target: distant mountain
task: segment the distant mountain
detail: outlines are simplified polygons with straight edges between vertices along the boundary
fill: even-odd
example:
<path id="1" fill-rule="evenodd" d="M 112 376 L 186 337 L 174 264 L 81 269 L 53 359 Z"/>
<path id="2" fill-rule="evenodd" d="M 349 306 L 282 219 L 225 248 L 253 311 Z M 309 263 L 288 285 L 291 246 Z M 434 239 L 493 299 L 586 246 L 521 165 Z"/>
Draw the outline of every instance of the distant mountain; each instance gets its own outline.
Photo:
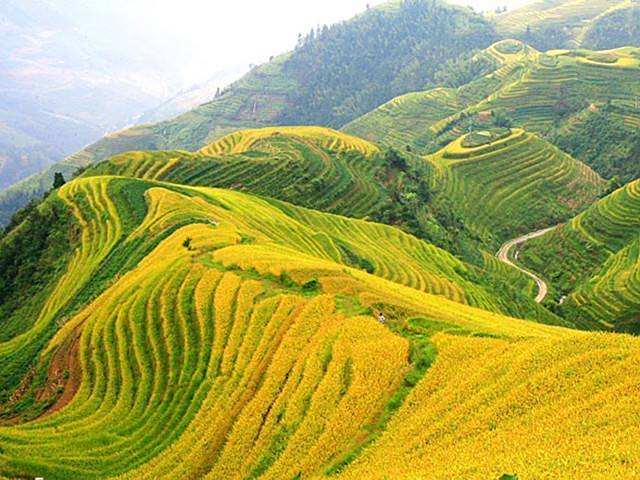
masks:
<path id="1" fill-rule="evenodd" d="M 161 51 L 151 48 L 150 41 L 137 33 L 137 26 L 125 24 L 115 12 L 120 2 L 106 2 L 101 6 L 75 0 L 48 1 L 44 0 L 4 0 L 0 9 L 0 42 L 2 46 L 0 57 L 0 188 L 5 187 L 76 151 L 107 133 L 130 124 L 135 116 L 159 103 L 178 90 L 181 84 L 179 72 L 167 68 Z M 118 35 L 113 35 L 114 28 L 118 30 Z"/>
<path id="2" fill-rule="evenodd" d="M 634 8 L 640 7 L 639 0 L 539 0 L 514 10 L 510 10 L 495 17 L 497 28 L 501 35 L 519 39 L 541 50 L 584 47 L 595 49 L 615 48 L 629 45 L 640 46 L 638 34 L 637 13 L 632 12 Z"/>
<path id="3" fill-rule="evenodd" d="M 254 69 L 223 91 L 219 97 L 170 121 L 136 127 L 110 135 L 36 176 L 0 194 L 0 219 L 2 223 L 35 193 L 41 193 L 51 185 L 54 170 L 69 175 L 78 168 L 128 150 L 177 148 L 195 150 L 227 134 L 241 129 L 284 124 L 317 124 L 338 127 L 399 94 L 423 88 L 434 80 L 436 74 L 445 63 L 472 49 L 486 47 L 496 40 L 496 32 L 486 19 L 465 7 L 459 7 L 432 0 L 395 1 L 368 10 L 349 21 L 316 30 L 300 40 L 297 49 Z"/>

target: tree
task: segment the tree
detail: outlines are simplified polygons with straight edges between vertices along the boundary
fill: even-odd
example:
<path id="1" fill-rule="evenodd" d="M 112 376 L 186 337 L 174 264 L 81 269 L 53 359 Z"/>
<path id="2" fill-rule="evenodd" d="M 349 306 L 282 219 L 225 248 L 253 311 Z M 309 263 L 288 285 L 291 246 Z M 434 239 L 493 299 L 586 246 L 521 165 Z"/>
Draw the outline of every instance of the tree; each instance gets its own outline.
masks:
<path id="1" fill-rule="evenodd" d="M 64 185 L 66 181 L 62 173 L 60 172 L 55 172 L 54 177 L 53 185 L 53 189 L 57 189 Z"/>

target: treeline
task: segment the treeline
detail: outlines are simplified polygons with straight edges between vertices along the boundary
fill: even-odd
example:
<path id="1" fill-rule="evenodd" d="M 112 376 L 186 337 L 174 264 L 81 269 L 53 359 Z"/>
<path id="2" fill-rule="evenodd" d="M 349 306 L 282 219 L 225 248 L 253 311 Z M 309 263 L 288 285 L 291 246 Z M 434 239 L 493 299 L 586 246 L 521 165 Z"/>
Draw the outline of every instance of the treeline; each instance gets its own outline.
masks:
<path id="1" fill-rule="evenodd" d="M 483 18 L 469 9 L 451 6 L 434 0 L 406 0 L 401 3 L 369 10 L 352 21 L 316 29 L 300 39 L 297 47 L 284 66 L 285 73 L 298 81 L 299 87 L 292 95 L 291 106 L 281 118 L 281 124 L 318 124 L 339 127 L 396 96 L 410 91 L 421 90 L 432 84 L 436 75 L 449 61 L 475 49 L 487 47 L 498 38 L 494 28 Z"/>

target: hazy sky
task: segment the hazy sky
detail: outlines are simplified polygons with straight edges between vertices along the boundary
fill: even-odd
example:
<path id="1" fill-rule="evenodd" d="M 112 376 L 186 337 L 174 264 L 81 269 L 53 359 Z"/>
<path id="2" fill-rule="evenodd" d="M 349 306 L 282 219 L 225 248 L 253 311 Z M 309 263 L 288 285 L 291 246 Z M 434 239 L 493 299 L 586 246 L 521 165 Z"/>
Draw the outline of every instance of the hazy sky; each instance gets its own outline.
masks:
<path id="1" fill-rule="evenodd" d="M 179 0 L 129 0 L 124 12 L 147 29 L 152 24 L 156 32 L 167 35 L 181 44 L 181 50 L 189 53 L 188 67 L 184 74 L 187 81 L 198 81 L 216 71 L 234 66 L 262 63 L 272 55 L 290 50 L 295 44 L 298 33 L 306 33 L 313 27 L 320 24 L 329 24 L 347 19 L 365 10 L 367 4 L 374 5 L 381 4 L 381 0 Z M 498 5 L 507 5 L 511 8 L 528 0 L 455 0 L 456 3 L 471 4 L 477 9 L 491 9 Z"/>

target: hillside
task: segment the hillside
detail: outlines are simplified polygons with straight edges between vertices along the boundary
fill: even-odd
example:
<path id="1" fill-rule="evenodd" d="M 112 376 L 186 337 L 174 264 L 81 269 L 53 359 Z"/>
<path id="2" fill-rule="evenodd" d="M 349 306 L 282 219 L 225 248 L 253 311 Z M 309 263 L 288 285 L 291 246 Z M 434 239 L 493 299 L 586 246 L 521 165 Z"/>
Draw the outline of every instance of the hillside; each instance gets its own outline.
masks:
<path id="1" fill-rule="evenodd" d="M 624 48 L 602 52 L 582 50 L 557 50 L 543 54 L 517 41 L 501 41 L 480 53 L 484 56 L 490 56 L 496 60 L 495 70 L 456 88 L 439 88 L 398 97 L 345 126 L 344 131 L 378 143 L 423 154 L 434 152 L 467 131 L 503 126 L 520 127 L 543 136 L 590 166 L 606 178 L 618 177 L 627 180 L 633 179 L 637 170 L 637 154 L 640 142 L 637 136 L 637 127 L 640 123 L 640 108 L 637 100 L 640 96 L 640 51 L 636 48 Z"/>
<path id="2" fill-rule="evenodd" d="M 640 47 L 620 43 L 635 43 L 638 0 L 537 0 L 513 12 L 491 0 L 495 13 L 480 14 L 436 0 L 390 0 L 338 25 L 320 26 L 299 37 L 295 49 L 251 70 L 205 103 L 173 119 L 117 131 L 0 194 L 0 308 L 0 479 L 93 480 L 603 480 L 640 478 Z M 96 2 L 32 0 L 43 5 L 24 17 L 57 22 L 56 9 L 69 15 Z M 223 1 L 204 19 L 214 29 L 231 20 Z M 177 108 L 197 90 L 174 98 L 149 116 Z M 114 0 L 104 9 L 119 8 L 141 8 L 134 2 Z M 196 31 L 174 13 L 168 25 Z M 156 5 L 150 3 L 149 23 L 162 21 Z M 229 36 L 228 54 L 240 54 L 235 36 Z M 278 28 L 277 22 L 259 14 L 258 22 Z M 119 30 L 107 17 L 96 22 Z M 0 39 L 7 24 L 0 13 Z"/>
<path id="3" fill-rule="evenodd" d="M 633 23 L 633 13 L 627 9 L 639 6 L 636 0 L 538 0 L 522 7 L 496 16 L 495 20 L 498 31 L 504 36 L 517 38 L 541 50 L 582 47 L 586 48 L 605 49 L 616 48 L 630 45 L 639 46 L 637 34 L 637 25 Z"/>
<path id="4" fill-rule="evenodd" d="M 640 46 L 640 4 L 632 2 L 628 2 L 623 4 L 618 8 L 613 9 L 595 19 L 585 32 L 582 43 L 585 48 L 596 50 L 612 49 L 624 46 Z"/>
<path id="5" fill-rule="evenodd" d="M 527 243 L 521 253 L 521 260 L 529 267 L 542 274 L 551 281 L 556 290 L 556 297 L 565 296 L 560 309 L 565 316 L 585 326 L 630 331 L 637 331 L 639 303 L 637 292 L 638 246 L 638 228 L 640 224 L 640 181 L 634 181 L 597 202 L 587 210 L 551 233 Z"/>
<path id="6" fill-rule="evenodd" d="M 434 190 L 429 186 L 434 175 L 431 167 L 420 158 L 402 156 L 355 137 L 321 127 L 273 127 L 264 129 L 241 131 L 227 136 L 195 153 L 177 151 L 155 152 L 131 152 L 119 155 L 84 172 L 82 176 L 114 175 L 198 186 L 228 188 L 277 199 L 331 213 L 386 223 L 459 255 L 466 261 L 475 264 L 465 266 L 495 295 L 504 292 L 506 298 L 518 300 L 502 302 L 498 308 L 505 313 L 556 323 L 558 319 L 545 310 L 537 307 L 531 300 L 534 296 L 528 281 L 514 272 L 506 271 L 481 252 L 480 248 L 486 248 L 452 212 L 450 205 L 434 201 Z"/>
<path id="7" fill-rule="evenodd" d="M 3 389 L 9 374 L 21 386 L 15 395 L 4 394 L 6 424 L 0 428 L 0 475 L 57 478 L 103 478 L 120 474 L 127 478 L 246 478 L 320 477 L 336 473 L 348 478 L 364 478 L 376 470 L 392 477 L 429 474 L 441 479 L 459 471 L 479 479 L 513 472 L 525 477 L 571 470 L 577 474 L 630 475 L 634 462 L 612 462 L 598 452 L 586 462 L 573 461 L 581 450 L 599 443 L 632 446 L 612 450 L 623 459 L 635 456 L 634 397 L 637 341 L 632 337 L 588 334 L 506 317 L 465 305 L 468 300 L 483 302 L 482 288 L 464 277 L 456 259 L 390 227 L 324 214 L 236 192 L 115 177 L 91 177 L 73 181 L 51 195 L 42 206 L 67 205 L 76 229 L 66 270 L 50 279 L 51 293 L 33 326 L 1 343 Z M 571 431 L 575 442 L 557 442 L 559 432 Z M 371 317 L 381 309 L 388 318 L 384 326 Z M 365 272 L 357 259 L 370 261 L 374 274 Z M 43 353 L 27 362 L 31 344 Z M 29 423 L 22 421 L 49 408 L 48 412 Z M 449 422 L 446 411 L 455 413 L 456 427 Z M 495 456 L 478 455 L 479 450 L 501 452 Z M 26 224 L 11 235 L 27 234 Z M 534 447 L 537 455 L 520 456 Z M 597 429 L 589 419 L 598 414 Z M 457 462 L 440 460 L 453 455 Z"/>
<path id="8" fill-rule="evenodd" d="M 274 125 L 315 124 L 338 127 L 400 94 L 423 88 L 433 80 L 440 66 L 470 49 L 490 45 L 496 38 L 493 28 L 486 19 L 466 8 L 451 6 L 437 0 L 412 0 L 403 2 L 394 1 L 368 10 L 349 21 L 314 31 L 302 38 L 296 49 L 254 69 L 222 92 L 220 96 L 185 114 L 164 122 L 139 126 L 109 135 L 61 162 L 0 194 L 0 223 L 6 224 L 12 213 L 27 203 L 28 199 L 50 188 L 55 170 L 69 175 L 79 168 L 129 150 L 168 149 L 195 150 L 225 135 L 241 129 Z"/>
<path id="9" fill-rule="evenodd" d="M 538 137 L 519 129 L 504 129 L 475 132 L 461 137 L 427 160 L 436 166 L 436 182 L 438 186 L 438 195 L 452 204 L 454 209 L 477 233 L 487 244 L 496 246 L 496 240 L 501 241 L 558 223 L 585 208 L 597 198 L 603 187 L 603 180 L 589 168 Z"/>
<path id="10" fill-rule="evenodd" d="M 420 92 L 413 92 L 396 98 L 347 124 L 343 129 L 345 132 L 398 149 L 411 149 L 423 154 L 433 152 L 442 141 L 438 136 L 440 132 L 435 129 L 435 125 L 451 117 L 455 117 L 463 110 L 483 100 L 504 86 L 518 79 L 527 63 L 537 55 L 536 51 L 523 43 L 512 40 L 505 40 L 496 43 L 467 60 L 464 65 L 484 64 L 486 72 L 481 70 L 468 81 L 454 87 L 441 87 Z M 465 69 L 476 70 L 472 66 Z"/>

